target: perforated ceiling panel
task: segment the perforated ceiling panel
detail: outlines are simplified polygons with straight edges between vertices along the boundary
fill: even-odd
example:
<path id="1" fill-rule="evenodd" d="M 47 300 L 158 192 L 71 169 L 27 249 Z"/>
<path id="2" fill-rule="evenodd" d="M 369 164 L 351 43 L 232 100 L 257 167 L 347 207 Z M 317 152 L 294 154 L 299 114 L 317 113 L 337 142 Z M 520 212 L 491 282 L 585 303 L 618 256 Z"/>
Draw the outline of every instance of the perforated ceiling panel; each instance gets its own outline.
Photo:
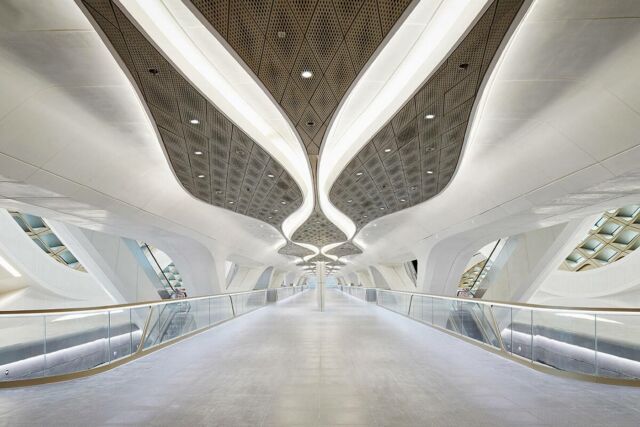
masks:
<path id="1" fill-rule="evenodd" d="M 292 236 L 292 240 L 296 242 L 312 244 L 320 248 L 328 244 L 340 242 L 347 240 L 346 235 L 340 230 L 323 215 L 316 211 L 300 226 Z"/>
<path id="2" fill-rule="evenodd" d="M 413 98 L 408 101 L 395 115 L 362 149 L 339 176 L 330 190 L 330 198 L 334 205 L 351 218 L 359 229 L 372 220 L 428 200 L 443 190 L 450 180 L 458 163 L 467 129 L 468 121 L 483 78 L 506 33 L 522 4 L 523 0 L 495 0 L 471 30 L 439 68 L 421 87 Z"/>
<path id="3" fill-rule="evenodd" d="M 287 242 L 287 244 L 277 251 L 279 253 L 285 255 L 297 257 L 301 258 L 313 254 L 314 252 L 304 247 L 291 242 Z"/>
<path id="4" fill-rule="evenodd" d="M 336 256 L 340 258 L 341 257 L 360 254 L 362 253 L 362 250 L 353 243 L 351 242 L 346 242 L 326 252 L 329 255 Z"/>
<path id="5" fill-rule="evenodd" d="M 110 0 L 83 0 L 84 4 L 128 69 L 144 98 L 158 129 L 173 170 L 184 188 L 196 197 L 210 204 L 263 220 L 279 228 L 284 220 L 302 204 L 302 193 L 294 181 L 278 162 L 271 157 L 200 94 L 152 45 Z M 220 15 L 220 22 L 225 21 L 224 16 Z"/>
<path id="6" fill-rule="evenodd" d="M 412 0 L 191 0 L 202 16 L 229 44 L 260 80 L 288 115 L 296 127 L 309 154 L 317 155 L 328 123 L 336 107 L 358 74 L 407 8 Z M 301 75 L 305 72 L 311 72 L 310 76 L 306 78 Z"/>

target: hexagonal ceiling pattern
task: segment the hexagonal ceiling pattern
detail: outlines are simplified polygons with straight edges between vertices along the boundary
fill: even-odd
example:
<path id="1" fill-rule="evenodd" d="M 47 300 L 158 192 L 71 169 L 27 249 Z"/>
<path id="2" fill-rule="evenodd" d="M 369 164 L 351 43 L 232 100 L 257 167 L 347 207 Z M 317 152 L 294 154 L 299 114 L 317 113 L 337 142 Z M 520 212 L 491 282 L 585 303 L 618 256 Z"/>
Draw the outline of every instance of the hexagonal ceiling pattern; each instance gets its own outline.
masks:
<path id="1" fill-rule="evenodd" d="M 111 0 L 83 0 L 83 3 L 122 61 L 138 87 L 157 127 L 166 153 L 175 174 L 185 189 L 194 196 L 207 203 L 262 220 L 280 229 L 283 221 L 302 204 L 302 191 L 280 164 L 251 139 L 203 96 L 164 58 L 116 5 Z"/>
<path id="2" fill-rule="evenodd" d="M 311 244 L 321 248 L 332 243 L 336 243 L 347 240 L 347 236 L 340 230 L 321 213 L 315 210 L 312 215 L 296 230 L 292 236 L 292 240 L 298 242 Z"/>
<path id="3" fill-rule="evenodd" d="M 379 217 L 416 205 L 432 198 L 444 189 L 451 179 L 458 164 L 472 109 L 485 75 L 500 45 L 524 0 L 495 0 L 434 74 L 420 87 L 415 96 L 404 105 L 358 153 L 336 180 L 330 191 L 330 201 L 354 222 L 358 229 Z"/>
<path id="4" fill-rule="evenodd" d="M 309 255 L 313 255 L 313 251 L 304 247 L 288 241 L 283 247 L 278 250 L 278 253 L 289 256 L 299 257 L 301 258 Z"/>

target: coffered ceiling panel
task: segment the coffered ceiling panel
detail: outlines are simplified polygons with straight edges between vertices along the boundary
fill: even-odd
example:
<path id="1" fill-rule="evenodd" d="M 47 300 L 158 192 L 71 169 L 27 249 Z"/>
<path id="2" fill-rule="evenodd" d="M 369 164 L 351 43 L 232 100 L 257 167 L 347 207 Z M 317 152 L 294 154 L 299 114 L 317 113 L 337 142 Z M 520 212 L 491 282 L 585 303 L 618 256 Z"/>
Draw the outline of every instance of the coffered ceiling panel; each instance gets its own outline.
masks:
<path id="1" fill-rule="evenodd" d="M 302 193 L 290 175 L 258 145 L 208 101 L 163 57 L 115 4 L 108 0 L 83 0 L 84 5 L 107 38 L 135 81 L 154 120 L 173 171 L 185 189 L 201 200 L 216 206 L 259 219 L 279 228 L 284 220 L 302 204 Z M 246 14 L 244 4 L 261 2 L 232 2 L 233 9 L 223 8 L 225 1 L 203 1 L 202 13 L 226 31 L 227 25 L 234 30 L 229 32 L 242 41 L 248 61 L 254 58 L 259 64 L 263 50 L 261 34 L 265 31 L 270 8 L 269 4 L 256 10 L 254 14 Z"/>
<path id="2" fill-rule="evenodd" d="M 495 0 L 474 26 L 434 74 L 424 83 L 413 97 L 381 129 L 361 150 L 338 177 L 330 191 L 330 201 L 354 222 L 358 230 L 374 219 L 406 208 L 428 200 L 443 190 L 450 180 L 458 164 L 472 109 L 482 82 L 490 64 L 524 0 Z"/>
<path id="3" fill-rule="evenodd" d="M 293 122 L 309 154 L 317 156 L 328 123 L 336 107 L 352 83 L 413 0 L 206 0 L 190 0 L 195 8 L 228 43 L 265 86 Z"/>
<path id="4" fill-rule="evenodd" d="M 296 244 L 292 242 L 287 242 L 287 244 L 277 251 L 279 253 L 285 255 L 297 257 L 301 258 L 310 255 L 311 255 L 315 252 L 302 246 Z"/>
<path id="5" fill-rule="evenodd" d="M 326 252 L 329 255 L 336 256 L 340 258 L 341 257 L 352 255 L 357 255 L 362 253 L 362 250 L 352 242 L 346 242 Z"/>
<path id="6" fill-rule="evenodd" d="M 296 231 L 292 236 L 292 240 L 296 242 L 312 244 L 320 248 L 328 244 L 341 242 L 347 240 L 347 236 L 340 230 L 321 213 L 315 210 L 314 212 Z"/>

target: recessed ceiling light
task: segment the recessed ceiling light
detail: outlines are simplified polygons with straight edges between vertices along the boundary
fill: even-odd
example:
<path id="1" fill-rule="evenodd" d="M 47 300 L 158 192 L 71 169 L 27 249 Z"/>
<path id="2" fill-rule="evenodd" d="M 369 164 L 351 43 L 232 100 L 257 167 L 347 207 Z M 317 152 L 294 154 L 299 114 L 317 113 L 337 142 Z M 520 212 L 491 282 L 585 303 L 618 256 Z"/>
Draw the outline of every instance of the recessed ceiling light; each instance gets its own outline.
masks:
<path id="1" fill-rule="evenodd" d="M 216 194 L 221 194 L 224 192 L 220 190 L 218 190 L 217 189 Z"/>
<path id="2" fill-rule="evenodd" d="M 385 210 L 385 207 L 380 207 L 380 210 Z"/>
<path id="3" fill-rule="evenodd" d="M 346 202 L 348 203 L 352 203 L 352 199 L 350 199 Z"/>
<path id="4" fill-rule="evenodd" d="M 206 175 L 200 174 L 196 176 L 201 179 L 206 177 L 204 176 Z"/>
<path id="5" fill-rule="evenodd" d="M 425 119 L 430 120 L 435 118 L 435 115 L 433 114 L 427 114 L 425 117 Z"/>
<path id="6" fill-rule="evenodd" d="M 360 176 L 363 175 L 363 172 L 358 172 L 357 171 L 356 176 Z"/>
<path id="7" fill-rule="evenodd" d="M 201 122 L 197 119 L 191 119 L 189 122 L 192 124 L 198 124 Z"/>
<path id="8" fill-rule="evenodd" d="M 431 170 L 427 170 L 426 173 L 429 174 L 433 174 L 433 171 Z"/>
<path id="9" fill-rule="evenodd" d="M 231 204 L 234 204 L 234 201 L 230 201 L 227 203 Z"/>
<path id="10" fill-rule="evenodd" d="M 400 202 L 404 202 L 403 203 L 407 201 L 403 198 L 404 199 L 400 199 Z"/>
<path id="11" fill-rule="evenodd" d="M 418 188 L 416 186 L 414 186 L 410 187 L 410 189 L 414 191 Z"/>
<path id="12" fill-rule="evenodd" d="M 313 77 L 313 72 L 309 70 L 303 70 L 301 73 L 301 77 L 305 79 L 308 79 Z"/>
<path id="13" fill-rule="evenodd" d="M 194 154 L 198 156 L 202 155 L 203 153 L 204 152 L 197 150 L 199 151 L 195 151 Z"/>
<path id="14" fill-rule="evenodd" d="M 274 178 L 274 175 L 270 173 L 266 175 L 268 176 L 266 177 L 273 178 Z"/>
<path id="15" fill-rule="evenodd" d="M 279 209 L 274 209 L 273 211 L 274 213 L 279 211 L 277 210 Z"/>
<path id="16" fill-rule="evenodd" d="M 281 201 L 282 206 L 283 205 L 286 205 L 288 203 L 285 201 Z"/>
<path id="17" fill-rule="evenodd" d="M 391 152 L 391 149 L 389 148 L 387 148 L 383 150 L 385 151 L 383 152 L 387 153 Z"/>
<path id="18" fill-rule="evenodd" d="M 272 219 L 272 216 L 268 216 L 268 219 Z"/>

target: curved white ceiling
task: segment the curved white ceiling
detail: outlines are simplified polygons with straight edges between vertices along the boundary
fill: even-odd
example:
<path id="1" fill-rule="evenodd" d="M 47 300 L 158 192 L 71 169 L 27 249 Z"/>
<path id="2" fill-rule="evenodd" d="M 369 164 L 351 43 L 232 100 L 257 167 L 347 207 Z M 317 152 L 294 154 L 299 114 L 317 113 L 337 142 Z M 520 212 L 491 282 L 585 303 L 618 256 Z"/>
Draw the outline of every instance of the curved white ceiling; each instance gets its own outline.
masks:
<path id="1" fill-rule="evenodd" d="M 309 161 L 295 130 L 277 105 L 231 52 L 216 38 L 211 30 L 205 27 L 181 0 L 120 0 L 119 2 L 155 44 L 182 73 L 218 108 L 273 157 L 279 161 L 300 187 L 304 198 L 302 206 L 283 222 L 282 229 L 288 239 L 313 211 L 314 189 Z"/>
<path id="2" fill-rule="evenodd" d="M 404 256 L 430 241 L 451 238 L 464 242 L 464 237 L 472 233 L 493 233 L 512 234 L 508 224 L 543 226 L 552 224 L 549 219 L 564 217 L 599 203 L 606 209 L 607 201 L 640 191 L 640 83 L 636 71 L 640 63 L 640 2 L 620 3 L 567 0 L 559 8 L 556 0 L 538 0 L 532 4 L 502 53 L 478 101 L 459 168 L 450 184 L 441 194 L 427 202 L 377 220 L 365 227 L 355 240 L 358 245 L 367 247 L 368 251 L 361 259 L 367 263 Z"/>
<path id="3" fill-rule="evenodd" d="M 354 235 L 356 228 L 352 221 L 329 201 L 329 189 L 340 173 L 357 153 L 411 96 L 437 67 L 479 16 L 490 0 L 422 0 L 412 11 L 354 86 L 339 108 L 332 122 L 322 147 L 318 170 L 318 187 L 320 205 L 324 213 L 350 238 Z"/>

